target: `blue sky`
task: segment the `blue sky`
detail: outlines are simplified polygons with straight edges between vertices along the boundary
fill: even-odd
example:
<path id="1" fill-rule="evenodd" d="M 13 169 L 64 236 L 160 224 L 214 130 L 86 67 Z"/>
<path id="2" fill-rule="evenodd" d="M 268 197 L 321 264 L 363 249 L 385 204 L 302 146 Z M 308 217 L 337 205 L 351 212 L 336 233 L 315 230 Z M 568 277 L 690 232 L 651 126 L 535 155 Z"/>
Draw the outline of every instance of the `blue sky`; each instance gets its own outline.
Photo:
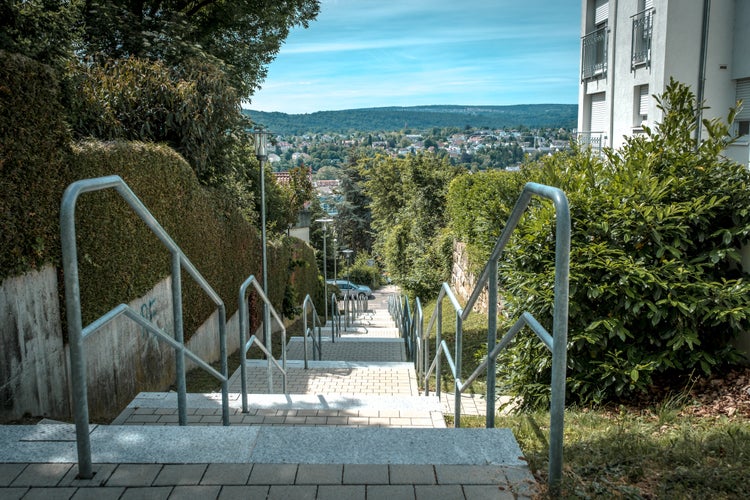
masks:
<path id="1" fill-rule="evenodd" d="M 374 107 L 442 104 L 459 105 L 499 105 L 545 103 L 576 104 L 579 78 L 580 0 L 322 0 L 320 13 L 307 29 L 295 28 L 268 69 L 268 77 L 246 107 L 257 110 L 294 113 Z"/>

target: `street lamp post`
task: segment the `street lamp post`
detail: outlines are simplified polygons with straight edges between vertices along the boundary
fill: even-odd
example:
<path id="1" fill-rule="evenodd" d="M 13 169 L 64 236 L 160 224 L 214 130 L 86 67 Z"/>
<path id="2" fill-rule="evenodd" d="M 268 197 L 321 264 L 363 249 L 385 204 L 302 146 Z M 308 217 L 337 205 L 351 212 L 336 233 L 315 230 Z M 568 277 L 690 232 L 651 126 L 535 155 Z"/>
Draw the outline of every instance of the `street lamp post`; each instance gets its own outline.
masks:
<path id="1" fill-rule="evenodd" d="M 268 132 L 263 130 L 256 130 L 253 132 L 255 145 L 255 153 L 260 165 L 261 209 L 262 256 L 262 269 L 263 289 L 264 293 L 268 299 L 267 253 L 266 214 L 264 165 L 267 158 L 267 142 Z M 264 300 L 263 311 L 263 324 L 264 342 L 268 351 L 271 352 L 272 345 L 270 331 L 270 313 L 268 305 Z M 268 374 L 269 390 L 271 390 L 272 382 L 271 362 L 269 358 Z"/>
<path id="2" fill-rule="evenodd" d="M 337 261 L 338 255 L 336 246 L 337 242 L 337 238 L 333 237 L 333 245 L 334 265 L 334 281 L 338 280 L 337 279 Z"/>
<path id="3" fill-rule="evenodd" d="M 324 218 L 322 219 L 316 219 L 316 222 L 322 223 L 323 227 L 323 244 L 324 242 L 323 251 L 324 289 L 324 317 L 327 324 L 328 318 L 328 313 L 327 304 L 329 299 L 327 292 L 327 252 L 326 248 L 327 230 L 327 225 L 334 220 L 330 218 Z"/>
<path id="4" fill-rule="evenodd" d="M 345 256 L 348 265 L 347 270 L 347 281 L 350 281 L 350 268 L 351 264 L 350 259 L 353 252 L 354 251 L 350 249 L 341 250 L 343 254 L 344 253 L 346 257 Z"/>

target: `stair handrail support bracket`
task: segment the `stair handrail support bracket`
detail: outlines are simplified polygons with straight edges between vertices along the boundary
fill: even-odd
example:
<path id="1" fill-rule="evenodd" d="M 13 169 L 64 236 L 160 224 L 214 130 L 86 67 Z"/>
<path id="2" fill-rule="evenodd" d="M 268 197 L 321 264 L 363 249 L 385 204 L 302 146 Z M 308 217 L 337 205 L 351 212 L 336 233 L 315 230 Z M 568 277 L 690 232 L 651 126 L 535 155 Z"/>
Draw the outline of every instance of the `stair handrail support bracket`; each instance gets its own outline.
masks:
<path id="1" fill-rule="evenodd" d="M 287 361 L 286 328 L 281 318 L 264 292 L 263 288 L 255 276 L 251 275 L 241 285 L 239 291 L 239 320 L 240 356 L 240 370 L 243 414 L 248 412 L 248 399 L 246 356 L 250 348 L 255 344 L 267 357 L 268 389 L 270 394 L 273 390 L 272 370 L 274 365 L 282 373 L 282 390 L 286 395 L 287 389 Z M 269 313 L 268 317 L 273 317 L 281 329 L 281 364 L 261 341 L 253 333 L 248 340 L 249 328 L 249 314 L 247 300 L 248 292 L 252 288 L 259 296 Z M 263 330 L 272 333 L 273 329 L 269 326 Z"/>
<path id="2" fill-rule="evenodd" d="M 86 366 L 83 343 L 84 339 L 118 316 L 122 315 L 141 325 L 145 331 L 171 346 L 175 351 L 175 363 L 178 393 L 178 419 L 180 425 L 187 425 L 185 369 L 184 359 L 186 355 L 222 382 L 222 420 L 224 425 L 229 425 L 228 397 L 228 371 L 226 345 L 226 309 L 222 300 L 163 228 L 127 185 L 121 177 L 114 175 L 104 177 L 84 179 L 71 183 L 66 189 L 61 200 L 60 223 L 61 245 L 65 292 L 66 314 L 70 352 L 72 397 L 79 467 L 78 477 L 86 479 L 93 477 L 89 431 L 89 417 L 87 393 Z M 151 322 L 143 318 L 125 304 L 120 304 L 84 328 L 82 322 L 75 219 L 76 203 L 81 194 L 113 188 L 170 252 L 171 257 L 174 339 Z M 185 347 L 183 331 L 181 273 L 182 268 L 191 276 L 215 304 L 218 310 L 220 351 L 222 374 L 218 372 Z"/>

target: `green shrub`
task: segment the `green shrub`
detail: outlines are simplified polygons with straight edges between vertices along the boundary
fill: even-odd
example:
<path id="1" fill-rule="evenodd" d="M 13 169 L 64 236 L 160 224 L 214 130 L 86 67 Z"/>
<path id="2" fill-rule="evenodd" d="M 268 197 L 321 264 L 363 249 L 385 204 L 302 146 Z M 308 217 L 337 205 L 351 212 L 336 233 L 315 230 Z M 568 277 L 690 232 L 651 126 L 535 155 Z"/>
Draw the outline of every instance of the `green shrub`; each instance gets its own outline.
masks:
<path id="1" fill-rule="evenodd" d="M 659 103 L 665 114 L 663 123 L 642 135 L 628 139 L 625 146 L 600 158 L 581 148 L 550 157 L 523 170 L 524 180 L 560 187 L 569 198 L 572 222 L 568 364 L 568 400 L 599 403 L 648 391 L 655 378 L 676 376 L 698 370 L 708 373 L 717 366 L 738 359 L 728 340 L 750 326 L 750 282 L 738 269 L 740 259 L 738 249 L 750 234 L 750 199 L 745 195 L 750 185 L 750 175 L 746 167 L 729 162 L 719 154 L 727 144 L 728 125 L 719 121 L 705 122 L 708 136 L 698 148 L 692 136 L 697 111 L 693 94 L 682 84 L 671 82 Z M 554 275 L 554 207 L 547 201 L 534 201 L 523 218 L 500 266 L 508 319 L 515 320 L 523 310 L 531 312 L 551 332 Z M 520 335 L 499 361 L 504 388 L 524 397 L 526 406 L 547 404 L 552 357 L 530 331 Z M 508 199 L 502 208 L 516 202 Z"/>
<path id="2" fill-rule="evenodd" d="M 349 267 L 345 268 L 341 270 L 341 276 L 346 276 L 354 283 L 368 286 L 374 289 L 380 286 L 380 271 L 377 265 L 375 265 L 372 257 L 366 253 L 360 253 L 353 264 Z"/>

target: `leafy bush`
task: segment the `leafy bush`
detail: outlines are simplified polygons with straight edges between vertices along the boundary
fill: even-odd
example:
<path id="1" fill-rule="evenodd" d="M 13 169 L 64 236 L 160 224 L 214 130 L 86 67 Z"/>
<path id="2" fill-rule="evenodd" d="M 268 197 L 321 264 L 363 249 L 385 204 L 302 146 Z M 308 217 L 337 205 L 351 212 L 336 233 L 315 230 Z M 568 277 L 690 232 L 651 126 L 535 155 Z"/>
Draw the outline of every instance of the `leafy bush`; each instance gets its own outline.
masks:
<path id="1" fill-rule="evenodd" d="M 371 255 L 364 253 L 360 253 L 352 265 L 341 270 L 340 276 L 346 276 L 354 283 L 368 286 L 374 289 L 380 286 L 380 271 L 377 265 L 374 264 Z"/>
<path id="2" fill-rule="evenodd" d="M 708 373 L 718 365 L 738 360 L 728 341 L 750 325 L 750 282 L 739 270 L 740 258 L 738 250 L 750 233 L 750 201 L 745 194 L 750 186 L 750 174 L 745 167 L 726 160 L 720 154 L 727 144 L 728 125 L 717 120 L 704 122 L 708 137 L 698 146 L 693 138 L 697 110 L 693 93 L 683 85 L 672 81 L 659 102 L 665 118 L 657 128 L 628 139 L 624 147 L 601 158 L 577 148 L 525 168 L 521 176 L 529 180 L 562 188 L 570 202 L 572 226 L 568 360 L 568 388 L 570 400 L 597 403 L 646 392 L 656 378 L 701 371 Z M 514 320 L 524 309 L 532 313 L 550 332 L 553 303 L 554 233 L 554 210 L 550 202 L 534 202 L 525 215 L 500 266 L 508 319 Z M 522 396 L 527 407 L 544 404 L 548 401 L 551 358 L 545 347 L 529 333 L 519 336 L 499 362 L 504 388 Z M 501 209 L 515 202 L 508 199 Z"/>

